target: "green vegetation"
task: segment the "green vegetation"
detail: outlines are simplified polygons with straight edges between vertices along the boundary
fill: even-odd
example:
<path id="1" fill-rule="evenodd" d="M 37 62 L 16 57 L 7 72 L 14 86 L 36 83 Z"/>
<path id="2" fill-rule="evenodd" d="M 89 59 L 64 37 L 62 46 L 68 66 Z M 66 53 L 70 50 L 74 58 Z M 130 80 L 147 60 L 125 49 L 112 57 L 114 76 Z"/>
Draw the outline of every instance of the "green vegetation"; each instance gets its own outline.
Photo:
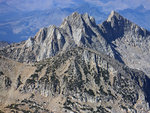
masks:
<path id="1" fill-rule="evenodd" d="M 101 72 L 105 82 L 108 82 L 109 78 L 109 72 L 107 70 L 101 69 Z"/>
<path id="2" fill-rule="evenodd" d="M 101 85 L 99 90 L 101 94 L 107 96 L 108 95 L 103 89 L 103 85 L 102 87 Z"/>
<path id="3" fill-rule="evenodd" d="M 122 105 L 120 107 L 125 110 L 126 110 L 126 113 L 128 111 L 127 107 L 126 107 Z"/>
<path id="4" fill-rule="evenodd" d="M 52 73 L 54 74 L 50 77 L 51 79 L 52 84 L 53 88 L 52 88 L 55 93 L 58 92 L 56 93 L 60 93 L 60 82 L 58 78 L 57 78 L 55 73 Z"/>
<path id="5" fill-rule="evenodd" d="M 6 76 L 5 77 L 5 87 L 7 88 L 11 87 L 12 82 L 10 78 Z"/>
<path id="6" fill-rule="evenodd" d="M 25 99 L 21 101 L 21 103 L 25 103 L 25 106 L 26 104 L 29 108 L 30 109 L 33 111 L 34 109 L 34 113 L 36 113 L 40 111 L 47 112 L 49 112 L 49 110 L 42 107 L 44 106 L 42 106 L 39 104 L 38 104 L 34 101 L 29 100 Z"/>
<path id="7" fill-rule="evenodd" d="M 95 83 L 98 85 L 100 85 L 100 74 L 94 74 Z"/>
<path id="8" fill-rule="evenodd" d="M 32 74 L 29 79 L 27 79 L 25 84 L 23 88 L 24 88 L 25 91 L 33 90 L 35 87 L 35 85 L 38 79 L 38 74 Z"/>
<path id="9" fill-rule="evenodd" d="M 22 83 L 21 80 L 21 76 L 19 75 L 17 79 L 17 88 L 16 88 L 17 90 Z"/>
<path id="10" fill-rule="evenodd" d="M 0 72 L 0 76 L 4 75 L 4 74 L 1 70 Z"/>
<path id="11" fill-rule="evenodd" d="M 74 106 L 74 103 L 70 101 L 70 100 L 67 96 L 67 98 L 64 104 L 64 108 L 70 110 L 72 110 L 70 106 Z"/>
<path id="12" fill-rule="evenodd" d="M 108 109 L 112 109 L 112 107 L 111 106 L 107 106 Z"/>
<path id="13" fill-rule="evenodd" d="M 83 90 L 90 95 L 93 96 L 95 96 L 95 94 L 92 89 L 86 90 L 88 89 Z"/>
<path id="14" fill-rule="evenodd" d="M 109 113 L 106 109 L 101 106 L 99 106 L 98 108 L 97 106 L 97 111 L 92 112 L 94 113 Z"/>
<path id="15" fill-rule="evenodd" d="M 33 74 L 29 77 L 32 78 L 30 79 L 37 80 L 39 76 L 37 75 L 39 74 Z"/>

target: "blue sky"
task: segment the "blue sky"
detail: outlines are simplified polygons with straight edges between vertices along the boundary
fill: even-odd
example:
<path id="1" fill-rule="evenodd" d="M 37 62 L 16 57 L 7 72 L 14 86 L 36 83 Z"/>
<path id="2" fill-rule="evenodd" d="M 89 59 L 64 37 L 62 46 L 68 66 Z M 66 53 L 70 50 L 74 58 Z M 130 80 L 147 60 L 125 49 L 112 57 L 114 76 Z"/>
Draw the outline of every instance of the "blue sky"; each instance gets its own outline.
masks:
<path id="1" fill-rule="evenodd" d="M 150 9 L 150 0 L 0 0 L 0 4 L 2 2 L 4 2 L 13 7 L 20 10 L 25 11 L 42 10 L 53 8 L 59 7 L 61 8 L 68 7 L 72 7 L 74 5 L 78 5 L 86 3 L 88 3 L 98 6 L 103 7 L 101 8 L 105 11 L 117 10 L 121 10 L 129 8 L 135 8 L 141 5 L 142 5 L 146 8 L 144 9 Z"/>
<path id="2" fill-rule="evenodd" d="M 105 10 L 109 10 L 107 11 L 114 10 L 123 10 L 128 8 L 132 8 L 130 9 L 135 8 L 139 6 L 142 5 L 146 8 L 144 9 L 150 9 L 149 5 L 150 7 L 150 0 L 84 0 L 86 1 L 93 4 L 98 5 L 104 8 L 102 9 Z"/>
<path id="3" fill-rule="evenodd" d="M 62 22 L 64 18 L 70 14 L 75 11 L 79 11 L 77 12 L 82 13 L 88 12 L 89 15 L 93 16 L 96 20 L 97 23 L 100 23 L 107 19 L 108 16 L 112 10 L 114 10 L 118 12 L 125 17 L 139 25 L 145 28 L 150 30 L 150 26 L 149 28 L 150 22 L 150 0 L 0 0 L 0 40 L 14 42 L 25 40 L 30 36 L 34 36 L 39 29 L 43 27 L 46 27 L 50 25 L 55 25 L 59 26 Z M 139 8 L 136 8 L 140 6 L 144 6 Z"/>

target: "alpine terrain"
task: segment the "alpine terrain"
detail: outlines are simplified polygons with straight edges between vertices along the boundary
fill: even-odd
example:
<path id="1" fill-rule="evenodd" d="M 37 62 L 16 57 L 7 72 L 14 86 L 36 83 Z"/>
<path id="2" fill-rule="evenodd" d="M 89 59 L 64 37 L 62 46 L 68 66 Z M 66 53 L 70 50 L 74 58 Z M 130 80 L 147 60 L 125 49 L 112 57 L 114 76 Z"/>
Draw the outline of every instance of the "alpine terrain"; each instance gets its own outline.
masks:
<path id="1" fill-rule="evenodd" d="M 58 27 L 53 25 L 46 28 L 41 28 L 34 37 L 30 37 L 28 40 L 8 45 L 0 49 L 0 112 L 28 113 L 146 113 L 150 112 L 149 103 L 150 105 L 150 58 L 150 32 L 140 27 L 122 16 L 113 10 L 107 20 L 101 24 L 97 25 L 94 18 L 89 16 L 88 14 L 80 14 L 76 12 L 65 18 L 62 24 Z"/>
<path id="2" fill-rule="evenodd" d="M 9 43 L 4 41 L 0 41 L 0 48 L 4 47 L 8 45 L 9 45 Z"/>

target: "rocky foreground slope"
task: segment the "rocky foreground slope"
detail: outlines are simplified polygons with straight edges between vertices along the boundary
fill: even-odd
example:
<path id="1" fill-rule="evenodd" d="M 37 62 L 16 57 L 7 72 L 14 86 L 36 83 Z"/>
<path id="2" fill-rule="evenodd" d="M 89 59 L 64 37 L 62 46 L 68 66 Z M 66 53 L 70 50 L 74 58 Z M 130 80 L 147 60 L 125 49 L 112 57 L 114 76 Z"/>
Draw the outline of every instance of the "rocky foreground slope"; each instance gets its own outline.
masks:
<path id="1" fill-rule="evenodd" d="M 0 88 L 1 91 L 0 96 L 0 106 L 1 112 L 22 112 L 27 113 L 31 112 L 38 113 L 36 112 L 43 113 L 82 113 L 125 113 L 127 112 L 138 113 L 142 112 L 145 113 L 149 112 L 150 92 L 149 86 L 150 84 L 150 80 L 143 72 L 136 70 L 131 69 L 115 60 L 96 51 L 86 48 L 75 48 L 68 51 L 59 54 L 54 57 L 36 63 L 32 66 L 28 66 L 27 64 L 23 64 L 12 61 L 5 58 L 1 57 L 0 62 L 0 79 L 1 77 Z M 10 72 L 6 70 L 11 70 Z"/>
<path id="2" fill-rule="evenodd" d="M 135 113 L 145 113 L 149 112 L 150 94 L 150 79 L 146 76 L 150 76 L 149 70 L 150 70 L 149 52 L 150 46 L 150 32 L 140 27 L 124 18 L 116 12 L 113 11 L 106 21 L 99 25 L 96 24 L 94 19 L 86 14 L 82 15 L 77 13 L 76 12 L 66 18 L 60 27 L 50 26 L 47 28 L 42 28 L 32 39 L 32 37 L 25 41 L 18 43 L 12 44 L 0 49 L 0 91 L 1 89 L 0 98 L 0 112 L 10 112 L 57 113 L 63 112 L 84 113 L 103 113 L 107 112 L 116 113 L 124 113 L 128 112 Z"/>

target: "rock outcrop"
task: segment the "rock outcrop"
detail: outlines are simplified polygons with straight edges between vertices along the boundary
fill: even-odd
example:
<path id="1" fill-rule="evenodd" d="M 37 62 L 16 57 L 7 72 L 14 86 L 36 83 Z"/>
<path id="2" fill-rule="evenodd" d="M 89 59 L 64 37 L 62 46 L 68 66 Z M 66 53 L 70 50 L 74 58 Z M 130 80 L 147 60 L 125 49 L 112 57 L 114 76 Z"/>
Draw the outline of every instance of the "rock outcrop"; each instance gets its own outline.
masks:
<path id="1" fill-rule="evenodd" d="M 12 59 L 14 59 L 20 62 L 30 62 L 39 61 L 43 59 L 48 58 L 55 55 L 60 52 L 68 49 L 73 47 L 80 46 L 84 47 L 84 46 L 92 48 L 96 50 L 104 52 L 110 54 L 111 52 L 111 47 L 107 44 L 106 40 L 102 37 L 99 31 L 99 27 L 96 24 L 94 18 L 90 17 L 86 14 L 82 15 L 76 12 L 66 18 L 60 27 L 52 26 L 47 27 L 49 28 L 41 28 L 34 38 L 29 38 L 28 40 L 21 43 L 15 44 L 10 46 L 6 48 L 1 51 L 1 54 Z"/>

